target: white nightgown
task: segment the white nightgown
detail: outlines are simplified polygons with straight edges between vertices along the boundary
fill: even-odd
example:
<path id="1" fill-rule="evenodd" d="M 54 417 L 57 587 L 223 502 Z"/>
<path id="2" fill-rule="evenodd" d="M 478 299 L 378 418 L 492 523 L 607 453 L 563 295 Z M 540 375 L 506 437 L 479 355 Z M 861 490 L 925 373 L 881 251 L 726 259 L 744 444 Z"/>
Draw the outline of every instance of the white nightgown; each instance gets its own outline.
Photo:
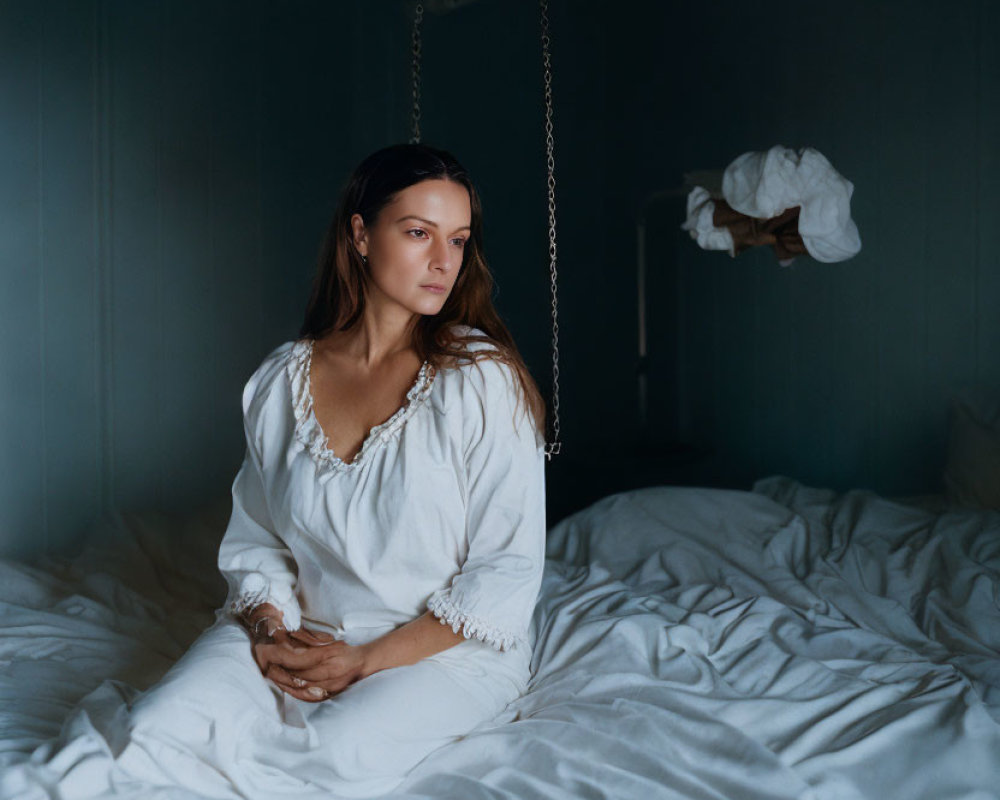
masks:
<path id="1" fill-rule="evenodd" d="M 311 340 L 296 340 L 271 351 L 247 383 L 242 397 L 248 452 L 233 484 L 233 512 L 219 552 L 219 565 L 230 586 L 227 608 L 158 685 L 139 698 L 128 716 L 127 744 L 116 746 L 112 775 L 69 769 L 58 783 L 60 790 L 86 779 L 127 793 L 132 781 L 178 786 L 208 797 L 369 797 L 392 790 L 423 757 L 493 717 L 526 689 L 532 645 L 530 623 L 542 577 L 545 529 L 543 442 L 515 391 L 516 373 L 493 358 L 439 371 L 424 363 L 401 409 L 371 431 L 353 462 L 343 462 L 330 451 L 312 408 L 310 389 Z M 376 672 L 323 703 L 306 703 L 287 696 L 261 675 L 252 658 L 248 637 L 230 612 L 266 601 L 283 610 L 286 626 L 325 630 L 353 645 L 367 642 L 429 611 L 466 637 L 461 643 L 414 664 Z"/>

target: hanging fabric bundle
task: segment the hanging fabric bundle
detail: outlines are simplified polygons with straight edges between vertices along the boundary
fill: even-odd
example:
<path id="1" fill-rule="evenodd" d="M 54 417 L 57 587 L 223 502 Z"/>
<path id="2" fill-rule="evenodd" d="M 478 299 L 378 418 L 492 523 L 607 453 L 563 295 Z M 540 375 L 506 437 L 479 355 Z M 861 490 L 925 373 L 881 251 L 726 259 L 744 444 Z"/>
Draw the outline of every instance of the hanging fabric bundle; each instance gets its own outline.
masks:
<path id="1" fill-rule="evenodd" d="M 698 185 L 688 195 L 686 221 L 681 225 L 703 249 L 726 250 L 733 256 L 753 246 L 768 245 L 773 247 L 782 266 L 786 266 L 798 255 L 807 253 L 818 261 L 830 263 L 845 260 L 857 254 L 861 248 L 860 236 L 849 211 L 854 185 L 838 173 L 821 153 L 809 146 L 797 151 L 777 145 L 764 152 L 746 152 L 733 161 L 723 173 L 721 197 Z"/>
<path id="2" fill-rule="evenodd" d="M 552 85 L 548 8 L 548 0 L 540 0 L 541 42 L 544 88 L 548 216 L 550 294 L 551 300 L 552 396 L 551 435 L 545 446 L 545 454 L 548 460 L 561 451 L 559 407 L 559 374 L 557 266 L 555 182 Z M 415 4 L 411 37 L 412 61 L 412 107 L 411 122 L 412 132 L 410 142 L 415 144 L 421 142 L 420 121 L 421 115 L 420 98 L 421 94 L 422 26 L 424 10 L 423 3 Z M 457 4 L 456 0 L 443 5 L 446 11 Z"/>

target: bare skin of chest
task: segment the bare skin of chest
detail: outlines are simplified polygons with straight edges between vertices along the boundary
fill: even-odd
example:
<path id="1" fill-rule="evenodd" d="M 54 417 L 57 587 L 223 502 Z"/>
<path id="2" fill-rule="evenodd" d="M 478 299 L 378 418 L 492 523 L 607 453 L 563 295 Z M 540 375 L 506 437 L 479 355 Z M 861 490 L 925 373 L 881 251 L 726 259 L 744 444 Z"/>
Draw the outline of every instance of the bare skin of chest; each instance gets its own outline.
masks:
<path id="1" fill-rule="evenodd" d="M 338 353 L 326 352 L 316 348 L 311 364 L 310 385 L 314 414 L 328 440 L 327 445 L 340 460 L 350 462 L 355 458 L 372 428 L 383 423 L 405 404 L 407 392 L 415 382 L 421 363 L 416 354 L 411 352 L 400 353 L 375 369 L 369 370 L 352 363 Z"/>

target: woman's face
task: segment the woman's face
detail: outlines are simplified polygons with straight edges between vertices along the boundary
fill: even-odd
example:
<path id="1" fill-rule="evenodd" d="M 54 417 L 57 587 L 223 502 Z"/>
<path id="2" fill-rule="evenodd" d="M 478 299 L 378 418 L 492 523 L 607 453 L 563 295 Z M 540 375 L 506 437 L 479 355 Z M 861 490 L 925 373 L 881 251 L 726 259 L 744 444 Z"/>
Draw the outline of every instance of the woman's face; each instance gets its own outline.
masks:
<path id="1" fill-rule="evenodd" d="M 428 179 L 401 190 L 392 201 L 381 210 L 373 226 L 366 228 L 360 215 L 355 213 L 351 219 L 355 245 L 361 254 L 367 257 L 370 277 L 369 300 L 377 304 L 394 303 L 415 314 L 432 315 L 440 311 L 451 291 L 462 263 L 464 250 L 471 231 L 471 205 L 468 191 L 461 183 L 440 179 Z"/>

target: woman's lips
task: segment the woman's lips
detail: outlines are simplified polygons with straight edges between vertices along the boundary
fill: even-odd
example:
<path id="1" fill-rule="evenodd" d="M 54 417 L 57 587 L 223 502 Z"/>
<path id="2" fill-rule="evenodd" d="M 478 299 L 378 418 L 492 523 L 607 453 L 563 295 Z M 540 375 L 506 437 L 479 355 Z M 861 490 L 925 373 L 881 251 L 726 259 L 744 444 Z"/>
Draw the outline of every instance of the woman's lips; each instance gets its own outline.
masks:
<path id="1" fill-rule="evenodd" d="M 424 285 L 421 285 L 421 288 L 427 289 L 427 290 L 437 294 L 442 294 L 447 291 L 446 287 L 436 284 L 428 284 Z"/>

